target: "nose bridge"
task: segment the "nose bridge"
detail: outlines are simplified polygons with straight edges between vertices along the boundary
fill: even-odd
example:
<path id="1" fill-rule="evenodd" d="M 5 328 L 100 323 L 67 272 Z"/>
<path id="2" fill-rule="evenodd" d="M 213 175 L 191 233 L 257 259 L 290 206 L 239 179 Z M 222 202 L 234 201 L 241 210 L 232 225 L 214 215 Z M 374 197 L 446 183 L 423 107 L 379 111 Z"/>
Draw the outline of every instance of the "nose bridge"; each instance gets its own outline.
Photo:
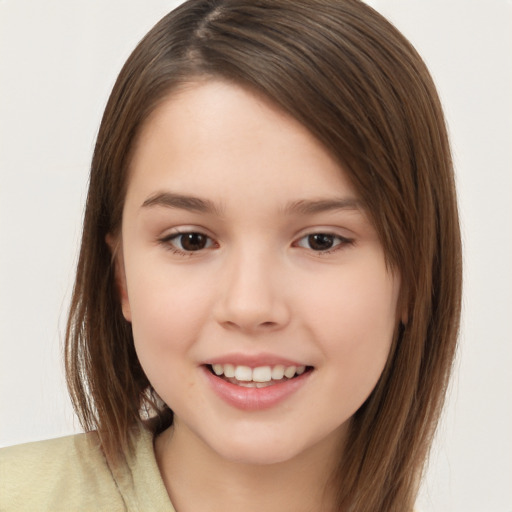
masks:
<path id="1" fill-rule="evenodd" d="M 279 257 L 275 255 L 267 248 L 252 244 L 242 247 L 234 248 L 226 259 L 221 288 L 221 294 L 219 308 L 219 319 L 226 324 L 244 329 L 265 329 L 274 328 L 284 325 L 288 318 L 288 308 L 286 303 L 284 291 L 281 285 L 282 271 L 282 264 Z"/>

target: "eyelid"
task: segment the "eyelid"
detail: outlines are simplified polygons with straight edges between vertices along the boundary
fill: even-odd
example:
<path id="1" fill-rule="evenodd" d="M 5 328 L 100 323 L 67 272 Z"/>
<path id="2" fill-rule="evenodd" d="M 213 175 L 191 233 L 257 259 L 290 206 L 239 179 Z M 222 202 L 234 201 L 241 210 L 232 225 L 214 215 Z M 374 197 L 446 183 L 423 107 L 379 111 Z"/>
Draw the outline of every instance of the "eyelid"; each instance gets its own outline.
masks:
<path id="1" fill-rule="evenodd" d="M 157 235 L 156 237 L 158 241 L 163 240 L 168 240 L 172 238 L 183 234 L 196 233 L 203 235 L 213 240 L 215 237 L 210 230 L 200 225 L 187 225 L 179 225 L 160 230 L 161 234 Z"/>

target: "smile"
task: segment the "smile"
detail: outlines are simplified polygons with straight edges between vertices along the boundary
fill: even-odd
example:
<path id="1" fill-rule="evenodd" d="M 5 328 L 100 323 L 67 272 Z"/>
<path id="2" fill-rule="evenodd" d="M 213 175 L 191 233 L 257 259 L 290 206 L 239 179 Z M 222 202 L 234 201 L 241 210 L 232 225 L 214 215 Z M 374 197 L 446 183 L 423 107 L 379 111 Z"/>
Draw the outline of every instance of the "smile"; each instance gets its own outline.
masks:
<path id="1" fill-rule="evenodd" d="M 244 365 L 224 364 L 215 363 L 203 365 L 203 372 L 211 389 L 224 401 L 235 408 L 248 411 L 253 411 L 271 408 L 292 396 L 308 381 L 314 370 L 312 366 L 293 365 L 287 366 L 278 364 L 252 367 Z"/>
<path id="2" fill-rule="evenodd" d="M 279 382 L 282 382 L 303 374 L 306 370 L 306 366 L 285 366 L 280 364 L 272 366 L 260 366 L 253 368 L 244 365 L 224 364 L 213 364 L 210 367 L 214 374 L 233 384 L 245 387 L 252 387 L 261 388 L 273 385 Z"/>

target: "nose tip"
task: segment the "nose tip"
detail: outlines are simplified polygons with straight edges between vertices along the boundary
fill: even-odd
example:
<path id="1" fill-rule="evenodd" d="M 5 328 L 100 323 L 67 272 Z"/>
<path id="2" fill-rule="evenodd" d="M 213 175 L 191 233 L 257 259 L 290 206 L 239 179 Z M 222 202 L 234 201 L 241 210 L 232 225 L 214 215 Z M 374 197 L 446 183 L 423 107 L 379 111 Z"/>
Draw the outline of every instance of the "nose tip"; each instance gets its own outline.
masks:
<path id="1" fill-rule="evenodd" d="M 269 289 L 264 296 L 261 292 L 262 287 L 270 286 L 270 283 L 258 283 L 258 289 L 248 286 L 242 295 L 240 288 L 235 293 L 232 287 L 229 296 L 224 299 L 220 305 L 218 316 L 219 322 L 227 328 L 241 330 L 251 332 L 266 332 L 278 329 L 282 327 L 287 323 L 289 315 L 286 307 Z"/>

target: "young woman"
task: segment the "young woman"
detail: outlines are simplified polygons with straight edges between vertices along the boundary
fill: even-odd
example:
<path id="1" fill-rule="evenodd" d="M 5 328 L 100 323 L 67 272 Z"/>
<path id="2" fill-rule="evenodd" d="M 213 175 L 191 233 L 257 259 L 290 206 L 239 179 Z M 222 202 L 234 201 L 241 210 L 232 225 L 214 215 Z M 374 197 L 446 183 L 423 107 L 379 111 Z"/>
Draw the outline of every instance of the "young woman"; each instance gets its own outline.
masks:
<path id="1" fill-rule="evenodd" d="M 433 83 L 420 57 L 398 31 L 367 5 L 354 0 L 189 0 L 160 21 L 141 42 L 122 69 L 104 113 L 93 158 L 80 257 L 67 331 L 66 358 L 69 389 L 86 434 L 3 450 L 0 501 L 3 510 L 91 510 L 228 511 L 232 510 L 411 511 L 449 377 L 458 331 L 461 279 L 460 242 L 452 166 L 442 112 Z"/>

